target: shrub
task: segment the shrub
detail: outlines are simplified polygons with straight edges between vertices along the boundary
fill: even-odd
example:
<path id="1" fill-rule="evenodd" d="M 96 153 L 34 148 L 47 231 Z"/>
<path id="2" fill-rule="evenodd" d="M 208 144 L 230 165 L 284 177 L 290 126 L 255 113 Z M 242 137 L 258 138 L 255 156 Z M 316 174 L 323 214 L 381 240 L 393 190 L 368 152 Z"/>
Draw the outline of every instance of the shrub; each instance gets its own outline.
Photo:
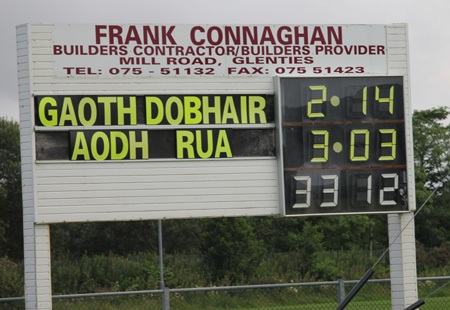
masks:
<path id="1" fill-rule="evenodd" d="M 202 250 L 206 266 L 208 266 L 214 280 L 229 278 L 233 284 L 243 277 L 247 277 L 251 275 L 255 272 L 261 261 L 262 257 L 265 252 L 263 242 L 257 239 L 252 227 L 245 218 L 224 218 L 222 219 L 206 219 L 203 221 L 202 246 Z"/>
<path id="2" fill-rule="evenodd" d="M 14 297 L 23 296 L 24 293 L 23 266 L 20 264 L 15 263 L 8 259 L 8 257 L 0 258 L 0 297 L 4 298 L 9 297 Z"/>

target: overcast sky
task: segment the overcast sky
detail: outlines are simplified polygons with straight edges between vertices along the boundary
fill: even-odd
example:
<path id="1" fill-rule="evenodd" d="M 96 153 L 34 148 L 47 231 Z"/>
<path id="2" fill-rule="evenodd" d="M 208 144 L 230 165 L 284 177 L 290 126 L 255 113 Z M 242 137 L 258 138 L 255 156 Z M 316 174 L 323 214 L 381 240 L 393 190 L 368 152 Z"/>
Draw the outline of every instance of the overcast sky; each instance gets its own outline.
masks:
<path id="1" fill-rule="evenodd" d="M 102 0 L 0 0 L 0 62 L 0 115 L 19 120 L 15 26 L 27 23 L 125 23 L 194 24 L 374 24 L 409 23 L 411 94 L 413 108 L 419 110 L 442 106 L 450 106 L 448 98 L 450 91 L 450 0 L 281 0 L 159 0 L 128 0 L 124 1 Z"/>

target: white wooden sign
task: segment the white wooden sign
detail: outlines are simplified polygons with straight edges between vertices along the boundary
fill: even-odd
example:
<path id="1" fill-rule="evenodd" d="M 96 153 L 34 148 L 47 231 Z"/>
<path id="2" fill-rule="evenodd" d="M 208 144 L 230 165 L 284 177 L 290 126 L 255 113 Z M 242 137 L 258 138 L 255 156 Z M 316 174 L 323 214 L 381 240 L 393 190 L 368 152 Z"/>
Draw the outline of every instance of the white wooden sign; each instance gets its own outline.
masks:
<path id="1" fill-rule="evenodd" d="M 404 77 L 404 104 L 409 107 L 409 86 L 407 28 L 404 24 L 382 25 L 260 25 L 48 24 L 34 24 L 17 26 L 17 42 L 23 191 L 26 309 L 51 309 L 51 295 L 49 223 L 92 221 L 114 221 L 206 217 L 280 215 L 278 167 L 276 150 L 267 146 L 274 142 L 275 122 L 274 76 L 361 76 L 392 75 Z M 414 282 L 415 277 L 407 283 L 402 279 L 401 289 Z M 403 299 L 415 297 L 411 289 Z"/>
<path id="2" fill-rule="evenodd" d="M 146 76 L 269 76 L 367 74 L 387 74 L 387 34 L 385 25 L 199 25 L 158 25 L 136 24 L 132 25 L 94 24 L 56 24 L 53 28 L 53 38 L 52 51 L 54 62 L 54 75 L 59 76 L 139 77 Z"/>

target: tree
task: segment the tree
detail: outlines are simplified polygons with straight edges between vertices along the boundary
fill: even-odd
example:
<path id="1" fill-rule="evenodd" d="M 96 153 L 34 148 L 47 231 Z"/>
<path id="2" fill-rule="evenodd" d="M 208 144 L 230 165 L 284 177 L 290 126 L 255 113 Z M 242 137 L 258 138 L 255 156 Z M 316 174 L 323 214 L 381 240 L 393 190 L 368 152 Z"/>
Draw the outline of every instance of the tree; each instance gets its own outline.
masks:
<path id="1" fill-rule="evenodd" d="M 450 126 L 442 124 L 449 116 L 450 110 L 445 107 L 441 107 L 428 110 L 419 111 L 415 111 L 413 117 L 414 150 L 415 162 L 415 167 L 418 172 L 419 177 L 423 177 L 423 172 L 426 176 L 429 183 L 425 186 L 432 188 L 439 183 L 447 180 L 442 179 L 450 170 L 449 164 L 450 158 Z"/>
<path id="2" fill-rule="evenodd" d="M 320 228 L 325 237 L 323 243 L 324 247 L 328 250 L 348 250 L 361 249 L 370 251 L 376 249 L 385 248 L 387 245 L 386 222 L 386 215 L 343 215 L 341 216 L 330 216 L 318 218 L 315 222 Z"/>
<path id="3" fill-rule="evenodd" d="M 265 250 L 262 242 L 256 238 L 254 231 L 247 218 L 237 218 L 206 219 L 202 221 L 202 250 L 206 264 L 215 278 L 214 280 L 220 280 L 226 277 L 233 282 L 239 281 L 244 276 L 248 276 L 252 275 L 260 263 Z"/>
<path id="4" fill-rule="evenodd" d="M 450 126 L 443 123 L 450 114 L 449 108 L 441 107 L 432 109 L 414 112 L 413 119 L 414 146 L 416 187 L 416 200 L 417 208 L 421 207 L 433 190 L 437 189 L 434 195 L 423 209 L 416 219 L 416 238 L 427 247 L 439 246 L 442 243 L 450 239 L 450 232 L 449 228 L 450 216 L 450 209 L 449 204 L 450 198 L 449 179 L 448 174 L 450 170 Z"/>
<path id="5" fill-rule="evenodd" d="M 0 256 L 9 256 L 15 259 L 19 259 L 23 257 L 23 238 L 22 205 L 21 183 L 20 136 L 19 126 L 17 122 L 4 118 L 0 118 Z"/>
<path id="6" fill-rule="evenodd" d="M 64 223 L 51 225 L 51 238 L 52 252 L 56 255 L 69 253 L 74 257 L 80 257 L 87 253 L 89 255 L 114 253 L 120 255 L 126 255 L 139 252 L 157 252 L 158 248 L 158 238 L 157 225 L 156 221 L 123 221 L 119 222 L 98 222 L 76 223 Z"/>
<path id="7" fill-rule="evenodd" d="M 107 254 L 112 253 L 120 255 L 126 255 L 141 252 L 158 252 L 158 238 L 157 221 L 153 220 L 145 221 L 92 222 L 82 223 L 63 223 L 51 225 L 51 242 L 53 254 L 57 255 L 70 253 L 73 257 L 81 257 L 85 254 L 91 255 L 98 254 Z M 201 227 L 199 219 L 192 219 L 186 220 L 179 219 L 175 220 L 164 220 L 162 227 L 163 245 L 165 254 L 198 254 L 200 250 L 200 237 Z"/>

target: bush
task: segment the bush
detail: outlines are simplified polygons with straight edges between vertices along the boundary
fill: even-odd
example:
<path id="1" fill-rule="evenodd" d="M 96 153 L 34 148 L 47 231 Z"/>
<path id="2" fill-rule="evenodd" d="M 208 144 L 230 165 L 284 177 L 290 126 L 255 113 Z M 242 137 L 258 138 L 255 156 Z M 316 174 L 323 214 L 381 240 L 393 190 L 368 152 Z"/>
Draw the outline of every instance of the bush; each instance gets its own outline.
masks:
<path id="1" fill-rule="evenodd" d="M 206 266 L 208 266 L 214 280 L 217 280 L 225 278 L 230 279 L 231 283 L 235 283 L 243 277 L 247 277 L 255 273 L 265 252 L 264 243 L 257 239 L 252 227 L 245 218 L 224 218 L 222 219 L 206 219 L 203 221 L 202 246 L 202 250 Z"/>
<path id="2" fill-rule="evenodd" d="M 24 288 L 23 265 L 15 263 L 8 259 L 8 257 L 0 258 L 0 298 L 13 297 L 24 296 Z"/>
<path id="3" fill-rule="evenodd" d="M 58 259 L 54 259 L 52 263 L 52 287 L 54 294 L 85 293 L 108 291 L 126 291 L 150 289 L 155 289 L 159 280 L 158 259 L 156 255 L 152 254 L 143 254 L 124 257 L 111 254 L 107 256 L 103 255 L 95 255 L 91 257 L 85 255 L 79 260 L 72 260 L 69 255 L 65 255 Z"/>
<path id="4" fill-rule="evenodd" d="M 417 242 L 416 250 L 417 256 L 417 270 L 419 276 L 446 276 L 450 275 L 450 242 L 443 242 L 439 247 L 435 247 L 431 249 L 425 249 L 421 243 Z"/>
<path id="5" fill-rule="evenodd" d="M 296 252 L 261 254 L 252 268 L 246 265 L 240 265 L 233 270 L 233 279 L 228 273 L 219 278 L 213 271 L 206 268 L 205 259 L 199 255 L 164 255 L 164 280 L 167 287 L 174 288 L 185 288 L 215 286 L 312 282 L 321 281 L 334 281 L 340 278 L 347 280 L 355 280 L 360 279 L 379 257 L 381 251 L 370 258 L 369 252 L 360 250 L 351 250 L 347 251 L 316 251 L 311 269 L 303 271 L 301 267 L 305 261 L 304 253 Z M 152 290 L 159 288 L 159 259 L 157 254 L 149 252 L 125 256 L 113 255 L 85 255 L 81 258 L 77 259 L 72 258 L 67 254 L 52 259 L 52 287 L 54 295 L 121 291 Z M 419 276 L 441 276 L 450 274 L 448 244 L 444 244 L 440 247 L 426 251 L 418 245 L 418 266 Z M 23 296 L 23 263 L 16 263 L 5 257 L 0 259 L 0 297 L 14 297 Z M 384 279 L 389 278 L 389 260 L 383 260 L 377 265 L 373 279 Z M 237 273 L 238 268 L 246 267 L 246 272 Z M 426 265 L 421 264 L 425 261 Z M 244 260 L 245 264 L 249 262 Z"/>

